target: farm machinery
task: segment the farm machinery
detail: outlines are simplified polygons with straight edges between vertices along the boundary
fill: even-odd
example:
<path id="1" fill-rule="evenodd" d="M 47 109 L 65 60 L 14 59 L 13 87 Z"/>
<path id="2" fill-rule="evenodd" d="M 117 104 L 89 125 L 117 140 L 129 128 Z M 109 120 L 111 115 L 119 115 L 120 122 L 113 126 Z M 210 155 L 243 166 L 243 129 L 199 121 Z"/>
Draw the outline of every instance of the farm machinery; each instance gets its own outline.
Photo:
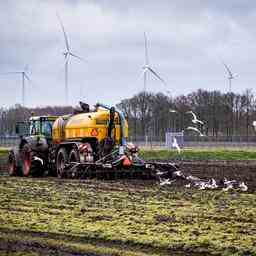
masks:
<path id="1" fill-rule="evenodd" d="M 98 103 L 94 110 L 90 110 L 88 105 L 80 101 L 80 109 L 69 115 L 59 116 L 31 116 L 28 122 L 19 122 L 16 127 L 16 131 L 20 136 L 20 141 L 19 146 L 10 150 L 8 160 L 8 169 L 10 175 L 33 176 L 50 175 L 54 175 L 60 178 L 117 178 L 124 177 L 147 178 L 157 178 L 159 173 L 169 176 L 178 171 L 178 167 L 174 163 L 170 162 L 145 161 L 138 156 L 139 149 L 131 143 L 127 143 L 128 133 L 128 123 L 123 113 L 119 110 L 113 107 Z"/>

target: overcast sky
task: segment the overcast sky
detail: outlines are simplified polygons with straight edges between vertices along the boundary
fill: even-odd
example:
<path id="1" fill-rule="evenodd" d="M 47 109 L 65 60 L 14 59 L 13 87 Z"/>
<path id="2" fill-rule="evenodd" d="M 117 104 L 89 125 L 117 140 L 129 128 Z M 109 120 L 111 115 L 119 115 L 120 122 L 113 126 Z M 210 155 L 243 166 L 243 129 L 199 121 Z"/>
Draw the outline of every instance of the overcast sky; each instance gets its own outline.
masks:
<path id="1" fill-rule="evenodd" d="M 76 59 L 70 59 L 69 72 L 69 101 L 73 106 L 80 98 L 92 104 L 99 101 L 109 104 L 114 104 L 125 98 L 131 97 L 143 89 L 143 80 L 138 78 L 141 72 L 144 61 L 144 43 L 143 32 L 147 32 L 150 64 L 167 83 L 167 87 L 150 75 L 147 85 L 147 90 L 155 92 L 168 90 L 175 96 L 193 91 L 199 88 L 220 90 L 225 93 L 228 89 L 227 74 L 221 62 L 221 58 L 228 64 L 233 72 L 238 74 L 232 85 L 234 92 L 242 92 L 247 88 L 255 88 L 256 82 L 256 2 L 251 0 L 208 0 L 161 0 L 124 1 L 104 0 L 68 0 L 58 1 L 46 0 L 42 1 L 36 0 L 6 0 L 0 2 L 0 72 L 21 71 L 28 64 L 28 74 L 33 83 L 26 82 L 26 106 L 64 105 L 65 101 L 64 84 L 64 57 L 65 43 L 62 31 L 56 15 L 56 10 L 63 21 L 73 53 L 77 54 L 87 60 L 86 64 Z M 17 74 L 0 75 L 0 106 L 10 106 L 21 102 L 21 75 Z"/>

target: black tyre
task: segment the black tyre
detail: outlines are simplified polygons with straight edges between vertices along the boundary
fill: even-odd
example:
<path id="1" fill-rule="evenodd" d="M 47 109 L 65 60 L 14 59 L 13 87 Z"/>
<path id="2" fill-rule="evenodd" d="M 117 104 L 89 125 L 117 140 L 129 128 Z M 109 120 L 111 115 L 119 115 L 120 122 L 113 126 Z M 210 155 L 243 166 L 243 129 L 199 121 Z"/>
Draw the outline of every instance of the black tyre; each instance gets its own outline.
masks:
<path id="1" fill-rule="evenodd" d="M 56 161 L 57 169 L 57 176 L 58 178 L 62 178 L 66 177 L 65 165 L 68 163 L 68 156 L 67 152 L 65 148 L 61 148 L 58 152 Z"/>
<path id="2" fill-rule="evenodd" d="M 16 155 L 14 151 L 10 151 L 8 158 L 7 166 L 9 175 L 12 176 L 22 175 L 21 174 L 21 169 L 19 165 L 18 164 L 17 153 Z"/>
<path id="3" fill-rule="evenodd" d="M 78 163 L 80 163 L 80 156 L 78 151 L 79 150 L 75 148 L 71 150 L 69 154 L 69 163 L 73 162 Z M 70 178 L 79 178 L 78 168 L 73 168 L 72 173 L 71 173 L 67 176 Z"/>
<path id="4" fill-rule="evenodd" d="M 27 144 L 25 144 L 22 149 L 21 153 L 22 163 L 22 172 L 23 176 L 27 177 L 28 176 L 31 174 L 32 174 L 32 151 L 29 145 Z"/>
<path id="5" fill-rule="evenodd" d="M 72 149 L 69 154 L 69 162 L 80 162 L 80 158 L 79 153 L 77 149 Z"/>
<path id="6" fill-rule="evenodd" d="M 42 158 L 34 159 L 33 158 L 33 153 L 29 144 L 25 144 L 22 149 L 21 152 L 22 168 L 22 172 L 23 176 L 27 177 L 31 175 L 31 176 L 36 177 L 42 176 L 44 172 L 44 161 L 43 163 L 39 160 Z"/>

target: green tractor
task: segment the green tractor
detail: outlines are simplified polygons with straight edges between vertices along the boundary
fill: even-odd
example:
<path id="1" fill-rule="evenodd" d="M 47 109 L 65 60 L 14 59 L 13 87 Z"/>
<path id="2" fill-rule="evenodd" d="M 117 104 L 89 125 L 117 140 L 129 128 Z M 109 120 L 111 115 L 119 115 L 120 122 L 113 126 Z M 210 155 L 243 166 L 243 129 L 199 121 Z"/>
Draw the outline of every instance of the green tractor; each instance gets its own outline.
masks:
<path id="1" fill-rule="evenodd" d="M 45 171 L 49 169 L 49 150 L 52 140 L 52 126 L 54 122 L 58 117 L 56 116 L 32 116 L 29 121 L 23 122 L 18 122 L 16 125 L 16 132 L 20 137 L 20 142 L 18 146 L 10 150 L 8 158 L 8 170 L 10 175 L 27 176 L 31 175 L 34 176 L 39 176 L 43 175 Z"/>

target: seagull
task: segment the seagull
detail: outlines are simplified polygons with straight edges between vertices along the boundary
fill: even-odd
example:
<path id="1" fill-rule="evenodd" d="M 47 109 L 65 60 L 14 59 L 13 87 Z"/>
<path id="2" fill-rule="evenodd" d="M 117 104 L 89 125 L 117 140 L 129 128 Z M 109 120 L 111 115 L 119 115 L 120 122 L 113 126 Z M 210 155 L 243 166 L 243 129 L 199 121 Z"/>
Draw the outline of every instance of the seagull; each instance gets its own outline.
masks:
<path id="1" fill-rule="evenodd" d="M 176 137 L 174 137 L 173 140 L 172 147 L 177 149 L 178 153 L 181 153 L 181 150 L 178 144 Z"/>
<path id="2" fill-rule="evenodd" d="M 192 114 L 193 117 L 192 122 L 195 124 L 199 123 L 203 125 L 204 123 L 200 120 L 199 120 L 196 115 L 193 111 L 189 111 L 185 113 L 190 114 Z"/>
<path id="3" fill-rule="evenodd" d="M 197 181 L 201 180 L 197 177 L 195 177 L 191 175 L 189 175 L 189 177 L 188 175 L 186 179 L 192 181 Z"/>
<path id="4" fill-rule="evenodd" d="M 243 182 L 242 181 L 239 185 L 240 190 L 244 192 L 248 190 L 248 186 Z"/>
<path id="5" fill-rule="evenodd" d="M 174 180 L 167 179 L 163 180 L 160 180 L 160 186 L 169 185 L 173 183 L 174 182 L 176 181 Z"/>
<path id="6" fill-rule="evenodd" d="M 190 126 L 185 129 L 190 130 L 197 132 L 201 137 L 205 136 L 206 135 L 202 134 L 200 130 L 199 131 L 196 127 L 192 127 Z"/>

